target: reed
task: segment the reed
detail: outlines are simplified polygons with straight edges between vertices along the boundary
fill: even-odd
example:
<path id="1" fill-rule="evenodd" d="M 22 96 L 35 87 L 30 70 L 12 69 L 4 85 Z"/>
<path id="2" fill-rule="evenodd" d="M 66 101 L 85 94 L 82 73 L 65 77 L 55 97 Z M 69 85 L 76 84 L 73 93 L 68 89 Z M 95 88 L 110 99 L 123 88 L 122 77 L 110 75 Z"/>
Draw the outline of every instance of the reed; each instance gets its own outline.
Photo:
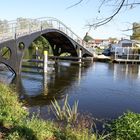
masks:
<path id="1" fill-rule="evenodd" d="M 73 105 L 72 104 L 72 108 L 68 102 L 68 96 L 67 94 L 64 100 L 64 104 L 61 106 L 55 98 L 53 103 L 53 101 L 51 102 L 52 104 L 52 110 L 57 120 L 64 121 L 66 121 L 68 123 L 73 123 L 77 120 L 78 114 L 78 101 L 75 101 Z"/>

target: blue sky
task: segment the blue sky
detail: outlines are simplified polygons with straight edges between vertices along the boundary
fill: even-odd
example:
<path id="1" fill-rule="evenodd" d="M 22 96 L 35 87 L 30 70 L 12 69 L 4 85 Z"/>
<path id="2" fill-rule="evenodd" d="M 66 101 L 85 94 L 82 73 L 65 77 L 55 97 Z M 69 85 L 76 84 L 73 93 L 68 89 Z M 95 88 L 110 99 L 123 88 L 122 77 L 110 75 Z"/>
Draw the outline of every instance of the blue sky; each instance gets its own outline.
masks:
<path id="1" fill-rule="evenodd" d="M 100 0 L 86 0 L 77 6 L 73 7 L 74 8 L 67 9 L 67 6 L 68 7 L 78 1 L 79 0 L 0 0 L 0 19 L 4 19 L 11 20 L 15 19 L 19 17 L 29 18 L 50 17 L 54 17 L 60 20 L 69 27 L 78 35 L 83 38 L 83 37 L 88 30 L 85 26 L 89 21 L 93 21 L 93 18 L 96 18 L 97 16 L 102 17 L 107 16 L 111 12 L 113 7 L 109 6 L 103 7 L 100 14 L 97 13 L 98 9 Z M 123 34 L 131 35 L 132 34 L 130 30 L 130 32 L 124 32 L 120 31 L 129 27 L 131 28 L 131 23 L 136 22 L 140 22 L 140 13 L 139 15 L 140 9 L 139 11 L 139 6 L 131 10 L 129 10 L 123 9 L 119 15 L 115 17 L 115 18 L 112 22 L 97 29 L 96 30 L 92 29 L 89 33 L 93 38 L 101 38 L 116 37 L 120 38 L 123 37 L 127 37 L 127 36 Z"/>

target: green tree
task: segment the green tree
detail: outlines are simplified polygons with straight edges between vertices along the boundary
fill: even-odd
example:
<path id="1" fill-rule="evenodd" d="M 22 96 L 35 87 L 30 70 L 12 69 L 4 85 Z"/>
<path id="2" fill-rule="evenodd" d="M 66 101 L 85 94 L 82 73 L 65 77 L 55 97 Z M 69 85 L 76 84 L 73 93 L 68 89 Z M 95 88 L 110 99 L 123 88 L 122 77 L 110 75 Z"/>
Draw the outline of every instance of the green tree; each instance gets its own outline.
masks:
<path id="1" fill-rule="evenodd" d="M 87 42 L 91 40 L 93 40 L 93 38 L 92 37 L 88 35 L 88 34 L 87 32 L 83 39 L 86 43 Z"/>
<path id="2" fill-rule="evenodd" d="M 7 32 L 9 27 L 8 22 L 7 20 L 0 20 L 0 35 L 2 33 L 6 33 Z"/>
<path id="3" fill-rule="evenodd" d="M 21 18 L 17 18 L 17 27 L 20 31 L 20 29 L 25 29 L 29 28 L 30 19 L 19 17 Z"/>
<path id="4" fill-rule="evenodd" d="M 117 38 L 115 38 L 109 37 L 110 43 L 115 43 L 117 40 Z"/>
<path id="5" fill-rule="evenodd" d="M 137 22 L 133 23 L 133 27 L 132 31 L 133 29 L 133 35 L 132 33 L 131 39 L 136 40 L 140 40 L 140 23 L 135 23 Z"/>
<path id="6" fill-rule="evenodd" d="M 49 54 L 52 54 L 52 51 L 51 46 L 47 39 L 45 37 L 41 36 L 38 37 L 38 38 L 33 41 L 30 47 L 30 49 L 34 49 L 35 50 L 34 48 L 38 48 L 38 52 L 40 55 L 44 55 L 43 54 L 44 47 L 48 47 L 49 49 Z"/>

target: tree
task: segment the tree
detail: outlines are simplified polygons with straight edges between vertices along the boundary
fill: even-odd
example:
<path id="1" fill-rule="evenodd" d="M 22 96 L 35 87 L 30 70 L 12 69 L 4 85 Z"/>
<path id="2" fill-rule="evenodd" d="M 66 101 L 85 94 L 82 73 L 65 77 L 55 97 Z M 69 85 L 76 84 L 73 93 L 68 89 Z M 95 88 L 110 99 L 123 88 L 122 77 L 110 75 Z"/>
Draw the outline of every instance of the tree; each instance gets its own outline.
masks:
<path id="1" fill-rule="evenodd" d="M 52 49 L 49 42 L 48 41 L 45 37 L 41 36 L 38 37 L 38 38 L 33 41 L 30 47 L 30 49 L 38 48 L 38 53 L 41 55 L 43 55 L 44 47 L 49 47 L 49 54 L 52 54 Z"/>
<path id="2" fill-rule="evenodd" d="M 27 29 L 29 28 L 29 25 L 30 19 L 19 17 L 21 18 L 17 18 L 17 28 L 18 30 Z"/>
<path id="3" fill-rule="evenodd" d="M 88 34 L 87 32 L 83 39 L 86 43 L 87 42 L 91 40 L 93 40 L 93 38 L 92 37 L 88 35 Z"/>
<path id="4" fill-rule="evenodd" d="M 133 33 L 131 37 L 131 39 L 136 40 L 140 40 L 140 23 L 133 23 Z"/>
<path id="5" fill-rule="evenodd" d="M 138 5 L 140 5 L 140 0 L 101 0 L 101 1 L 100 5 L 98 9 L 98 13 L 101 13 L 101 10 L 103 6 L 106 6 L 104 5 L 108 3 L 110 4 L 114 7 L 113 9 L 114 13 L 113 11 L 112 14 L 107 17 L 106 17 L 102 19 L 101 17 L 101 19 L 97 19 L 97 21 L 93 23 L 89 24 L 88 25 L 89 28 L 93 28 L 92 27 L 96 28 L 103 25 L 109 23 L 118 13 L 119 15 L 119 13 L 123 7 L 131 8 L 131 9 Z M 71 8 L 83 2 L 85 0 L 79 0 L 78 2 L 74 4 L 67 8 Z"/>
<path id="6" fill-rule="evenodd" d="M 111 44 L 114 43 L 112 44 L 116 43 L 117 39 L 118 38 L 114 38 L 110 37 L 108 38 Z"/>
<path id="7" fill-rule="evenodd" d="M 7 32 L 9 27 L 8 22 L 7 20 L 0 20 L 0 34 L 6 33 Z"/>

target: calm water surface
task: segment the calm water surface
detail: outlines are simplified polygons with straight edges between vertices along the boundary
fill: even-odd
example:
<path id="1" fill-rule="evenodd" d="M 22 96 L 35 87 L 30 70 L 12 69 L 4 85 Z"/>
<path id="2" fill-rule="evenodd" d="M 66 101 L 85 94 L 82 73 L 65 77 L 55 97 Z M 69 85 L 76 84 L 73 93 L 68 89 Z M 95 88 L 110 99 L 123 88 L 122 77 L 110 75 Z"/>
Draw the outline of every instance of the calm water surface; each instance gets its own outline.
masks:
<path id="1" fill-rule="evenodd" d="M 128 110 L 140 113 L 140 66 L 138 65 L 113 64 L 104 63 L 95 62 L 97 63 L 92 63 L 84 66 L 80 68 L 79 66 L 68 63 L 61 63 L 56 67 L 52 67 L 47 74 L 44 79 L 42 74 L 30 73 L 22 73 L 22 76 L 17 79 L 12 79 L 11 73 L 5 72 L 0 72 L 0 80 L 9 83 L 16 83 L 15 85 L 20 98 L 25 100 L 26 104 L 29 108 L 31 112 L 33 111 L 37 112 L 39 111 L 42 118 L 47 118 L 48 111 L 48 107 L 49 107 L 51 103 L 50 101 L 55 98 L 61 103 L 66 95 L 67 93 L 69 96 L 69 103 L 72 104 L 75 100 L 79 100 L 79 111 L 83 113 L 91 113 L 94 117 L 108 119 L 115 118 Z"/>

